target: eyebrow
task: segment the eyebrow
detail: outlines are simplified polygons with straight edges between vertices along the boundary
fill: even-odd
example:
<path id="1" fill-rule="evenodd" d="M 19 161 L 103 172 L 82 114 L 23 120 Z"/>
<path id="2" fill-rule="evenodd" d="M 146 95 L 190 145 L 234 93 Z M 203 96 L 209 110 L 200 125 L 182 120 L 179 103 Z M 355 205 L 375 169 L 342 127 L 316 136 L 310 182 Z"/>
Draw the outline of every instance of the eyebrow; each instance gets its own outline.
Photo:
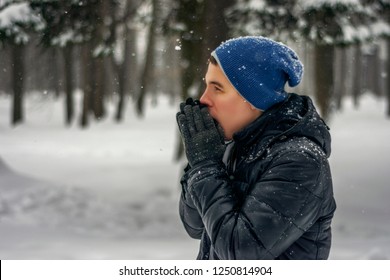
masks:
<path id="1" fill-rule="evenodd" d="M 217 81 L 210 81 L 209 84 L 215 85 L 221 88 L 224 88 L 222 84 Z"/>

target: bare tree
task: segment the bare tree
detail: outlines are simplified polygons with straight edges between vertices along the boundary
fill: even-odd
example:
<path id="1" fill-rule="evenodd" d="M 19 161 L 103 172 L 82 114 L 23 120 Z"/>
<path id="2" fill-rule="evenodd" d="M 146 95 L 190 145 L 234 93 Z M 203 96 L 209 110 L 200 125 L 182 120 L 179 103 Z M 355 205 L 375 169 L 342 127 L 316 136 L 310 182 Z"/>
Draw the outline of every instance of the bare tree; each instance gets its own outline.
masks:
<path id="1" fill-rule="evenodd" d="M 24 117 L 23 108 L 24 88 L 25 68 L 24 64 L 25 52 L 25 46 L 22 44 L 14 44 L 11 49 L 12 51 L 12 82 L 13 96 L 12 119 L 12 124 L 16 125 L 24 121 Z"/>
<path id="2" fill-rule="evenodd" d="M 332 99 L 334 82 L 333 68 L 334 56 L 334 47 L 330 45 L 319 45 L 315 45 L 314 51 L 315 73 L 314 78 L 316 86 L 315 95 L 320 111 L 321 115 L 326 120 L 329 116 L 331 104 L 330 103 Z"/>
<path id="3" fill-rule="evenodd" d="M 232 4 L 233 0 L 223 1 L 219 1 L 175 0 L 175 7 L 172 11 L 170 20 L 172 24 L 171 31 L 176 31 L 175 27 L 177 23 L 185 27 L 177 32 L 180 36 L 181 52 L 181 97 L 184 101 L 190 94 L 190 90 L 194 89 L 193 95 L 199 97 L 202 92 L 201 89 L 203 85 L 202 81 L 207 67 L 207 60 L 212 50 L 216 48 L 222 41 L 228 39 L 229 31 L 225 16 L 225 12 Z M 183 148 L 182 144 L 179 140 L 175 158 L 178 159 L 183 155 Z"/>
<path id="4" fill-rule="evenodd" d="M 92 89 L 93 81 L 92 72 L 94 71 L 92 62 L 91 43 L 86 43 L 82 46 L 81 55 L 81 64 L 82 82 L 83 96 L 82 107 L 82 111 L 80 121 L 80 127 L 87 127 L 89 122 L 89 113 L 92 107 L 92 101 L 93 87 Z"/>
<path id="5" fill-rule="evenodd" d="M 337 110 L 341 110 L 342 108 L 342 101 L 344 96 L 347 95 L 347 80 L 348 82 L 347 75 L 348 64 L 347 53 L 349 48 L 345 47 L 339 47 L 335 49 L 335 64 L 337 65 L 334 65 L 335 70 L 334 91 L 336 106 Z"/>
<path id="6" fill-rule="evenodd" d="M 150 85 L 152 82 L 155 55 L 156 37 L 156 29 L 157 27 L 160 4 L 158 0 L 152 0 L 152 17 L 148 33 L 147 47 L 140 79 L 140 85 L 137 97 L 136 104 L 136 110 L 139 116 L 142 116 L 144 113 L 144 106 L 145 98 L 147 91 L 151 89 Z"/>
<path id="7" fill-rule="evenodd" d="M 352 74 L 352 95 L 354 104 L 356 107 L 359 106 L 359 97 L 361 96 L 363 84 L 362 81 L 362 57 L 361 44 L 356 44 L 354 47 L 353 63 Z"/>
<path id="8" fill-rule="evenodd" d="M 119 99 L 117 104 L 117 108 L 115 118 L 118 122 L 122 120 L 124 111 L 126 94 L 135 95 L 135 85 L 137 81 L 137 66 L 136 53 L 137 33 L 135 29 L 132 25 L 133 18 L 141 2 L 142 1 L 127 0 L 125 4 L 125 13 L 123 17 L 120 21 L 123 27 L 123 33 L 122 38 L 124 46 L 123 47 L 123 59 L 120 63 L 116 64 L 114 61 L 113 57 L 112 57 L 117 74 L 118 78 L 118 89 Z"/>
<path id="9" fill-rule="evenodd" d="M 68 44 L 64 49 L 63 47 L 64 65 L 65 85 L 66 107 L 66 124 L 69 125 L 72 123 L 74 116 L 74 102 L 73 91 L 74 87 L 73 72 L 73 44 Z"/>
<path id="10" fill-rule="evenodd" d="M 386 77 L 387 83 L 386 83 L 387 101 L 387 116 L 390 117 L 390 37 L 388 38 L 387 39 L 387 73 Z"/>

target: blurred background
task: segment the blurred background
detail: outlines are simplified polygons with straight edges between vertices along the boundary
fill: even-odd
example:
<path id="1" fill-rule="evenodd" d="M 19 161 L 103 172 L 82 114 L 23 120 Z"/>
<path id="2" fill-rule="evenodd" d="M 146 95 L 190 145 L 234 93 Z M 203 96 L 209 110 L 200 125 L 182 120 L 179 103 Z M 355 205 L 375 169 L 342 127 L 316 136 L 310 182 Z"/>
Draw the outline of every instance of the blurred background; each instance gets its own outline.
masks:
<path id="1" fill-rule="evenodd" d="M 251 0 L 208 1 L 204 0 L 0 0 L 0 259 L 68 259 L 192 259 L 197 256 L 198 242 L 187 237 L 180 223 L 177 210 L 181 169 L 184 165 L 183 150 L 176 130 L 175 115 L 179 102 L 190 96 L 197 97 L 202 93 L 204 76 L 210 52 L 223 41 L 236 36 L 263 35 L 289 45 L 297 52 L 305 66 L 304 77 L 299 87 L 287 90 L 311 96 L 321 115 L 331 128 L 333 139 L 333 153 L 331 159 L 338 210 L 334 222 L 334 243 L 331 259 L 390 259 L 390 207 L 387 201 L 390 196 L 388 167 L 390 163 L 389 127 L 390 107 L 390 0 L 384 0 Z"/>

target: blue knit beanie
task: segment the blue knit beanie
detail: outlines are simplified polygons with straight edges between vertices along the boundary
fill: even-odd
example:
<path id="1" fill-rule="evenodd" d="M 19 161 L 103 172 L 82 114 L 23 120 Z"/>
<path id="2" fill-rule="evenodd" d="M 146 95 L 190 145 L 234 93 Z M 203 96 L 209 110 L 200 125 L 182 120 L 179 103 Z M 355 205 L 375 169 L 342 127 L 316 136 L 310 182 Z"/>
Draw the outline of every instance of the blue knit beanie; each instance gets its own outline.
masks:
<path id="1" fill-rule="evenodd" d="M 303 72 L 303 66 L 295 52 L 291 49 L 283 44 L 274 41 L 270 39 L 259 36 L 248 36 L 229 40 L 223 43 L 217 48 L 211 54 L 217 61 L 225 75 L 241 96 L 256 108 L 264 111 L 287 98 L 287 94 L 284 90 L 285 83 L 288 82 L 289 86 L 294 87 L 300 83 Z"/>

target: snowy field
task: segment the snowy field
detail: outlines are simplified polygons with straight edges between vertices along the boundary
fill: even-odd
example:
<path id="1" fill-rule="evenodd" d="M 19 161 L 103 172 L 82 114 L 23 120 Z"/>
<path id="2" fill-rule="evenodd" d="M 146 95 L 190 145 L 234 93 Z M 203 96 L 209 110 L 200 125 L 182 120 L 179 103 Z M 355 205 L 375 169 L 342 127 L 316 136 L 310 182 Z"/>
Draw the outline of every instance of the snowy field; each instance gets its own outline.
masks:
<path id="1" fill-rule="evenodd" d="M 174 149 L 177 142 L 175 116 L 178 100 L 173 106 L 167 98 L 161 96 L 158 107 L 149 106 L 144 119 L 137 119 L 131 109 L 127 107 L 126 120 L 122 125 L 114 123 L 111 116 L 102 122 L 94 123 L 86 130 L 81 129 L 75 124 L 68 128 L 63 125 L 63 101 L 35 95 L 29 97 L 25 104 L 27 123 L 15 128 L 9 127 L 10 99 L 0 94 L 0 259 L 195 259 L 198 249 L 198 241 L 190 239 L 185 233 L 178 216 L 179 176 L 183 163 L 173 162 Z M 333 138 L 333 152 L 331 158 L 335 193 L 338 206 L 333 225 L 333 244 L 330 259 L 390 259 L 390 120 L 384 117 L 385 102 L 366 95 L 362 100 L 359 110 L 353 108 L 349 99 L 344 104 L 344 111 L 337 113 L 329 124 Z"/>

